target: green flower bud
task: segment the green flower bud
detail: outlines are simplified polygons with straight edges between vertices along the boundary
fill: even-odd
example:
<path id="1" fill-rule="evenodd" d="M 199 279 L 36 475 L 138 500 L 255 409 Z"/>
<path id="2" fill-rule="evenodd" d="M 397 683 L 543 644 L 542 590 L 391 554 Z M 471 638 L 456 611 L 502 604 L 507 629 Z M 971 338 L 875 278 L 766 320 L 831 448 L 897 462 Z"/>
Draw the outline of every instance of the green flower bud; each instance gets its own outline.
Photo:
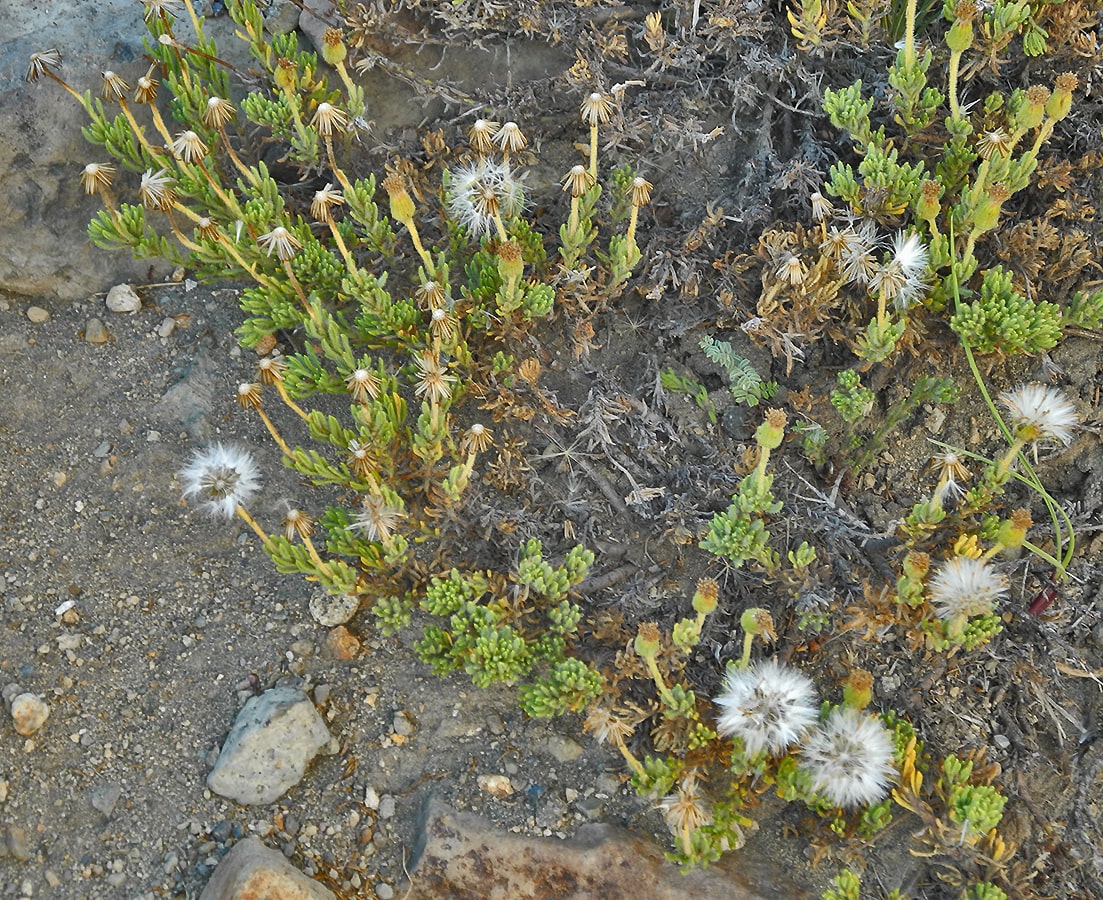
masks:
<path id="1" fill-rule="evenodd" d="M 1065 73 L 1057 77 L 1053 93 L 1046 104 L 1045 111 L 1048 116 L 1055 121 L 1059 121 L 1067 116 L 1071 108 L 1072 96 L 1072 91 L 1077 87 L 1078 81 L 1077 77 L 1071 73 Z"/>
<path id="2" fill-rule="evenodd" d="M 765 421 L 756 429 L 756 440 L 759 446 L 766 450 L 773 450 L 780 446 L 784 436 L 784 430 L 787 423 L 787 417 L 783 411 L 775 409 L 767 410 Z"/>

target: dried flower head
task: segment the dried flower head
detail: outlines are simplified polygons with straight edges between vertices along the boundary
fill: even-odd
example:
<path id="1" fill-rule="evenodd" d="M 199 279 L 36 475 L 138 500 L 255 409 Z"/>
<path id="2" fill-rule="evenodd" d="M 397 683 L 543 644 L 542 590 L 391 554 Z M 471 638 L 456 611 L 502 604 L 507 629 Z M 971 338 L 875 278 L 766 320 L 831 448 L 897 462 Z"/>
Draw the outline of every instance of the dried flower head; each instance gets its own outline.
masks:
<path id="1" fill-rule="evenodd" d="M 290 508 L 284 517 L 283 524 L 287 540 L 292 541 L 297 536 L 301 538 L 308 538 L 316 521 L 304 512 L 295 508 Z"/>
<path id="2" fill-rule="evenodd" d="M 446 298 L 442 287 L 439 282 L 433 280 L 425 282 L 418 287 L 415 292 L 415 299 L 421 304 L 431 310 L 435 310 L 443 308 Z"/>
<path id="3" fill-rule="evenodd" d="M 653 185 L 641 176 L 636 175 L 633 179 L 629 187 L 629 197 L 631 205 L 638 208 L 647 205 L 650 201 Z"/>
<path id="4" fill-rule="evenodd" d="M 468 131 L 468 139 L 473 149 L 480 154 L 485 154 L 494 149 L 493 138 L 499 128 L 499 123 L 486 119 L 479 118 L 475 121 Z"/>
<path id="5" fill-rule="evenodd" d="M 982 159 L 990 159 L 994 156 L 1005 157 L 1009 155 L 1013 146 L 1011 135 L 1001 127 L 992 130 L 982 132 L 977 142 L 976 150 Z"/>
<path id="6" fill-rule="evenodd" d="M 152 66 L 145 75 L 139 77 L 136 83 L 134 98 L 135 102 L 143 105 L 150 104 L 156 99 L 158 91 L 159 83 L 153 76 L 154 69 Z"/>
<path id="7" fill-rule="evenodd" d="M 181 5 L 179 0 L 142 0 L 145 7 L 143 18 L 146 23 L 150 22 L 155 16 L 159 16 L 163 18 L 167 15 L 177 15 Z"/>
<path id="8" fill-rule="evenodd" d="M 311 122 L 322 137 L 332 137 L 334 133 L 346 131 L 349 121 L 348 115 L 340 109 L 327 102 L 319 103 Z"/>
<path id="9" fill-rule="evenodd" d="M 171 208 L 176 200 L 176 195 L 170 178 L 166 169 L 162 168 L 155 172 L 151 169 L 147 169 L 143 174 L 139 188 L 139 195 L 145 208 L 164 211 Z"/>
<path id="10" fill-rule="evenodd" d="M 474 423 L 465 433 L 461 441 L 462 449 L 470 453 L 483 453 L 493 444 L 493 435 L 491 430 L 480 423 Z"/>
<path id="11" fill-rule="evenodd" d="M 283 380 L 284 374 L 287 368 L 287 364 L 282 356 L 276 355 L 261 359 L 258 363 L 258 372 L 261 383 L 267 385 L 274 385 Z"/>
<path id="12" fill-rule="evenodd" d="M 62 58 L 60 52 L 55 47 L 47 50 L 31 54 L 25 76 L 25 80 L 29 82 L 35 82 L 45 75 L 52 72 L 62 66 Z"/>
<path id="13" fill-rule="evenodd" d="M 818 190 L 810 195 L 811 211 L 811 216 L 814 222 L 822 222 L 829 218 L 834 214 L 835 210 L 834 206 Z"/>
<path id="14" fill-rule="evenodd" d="M 1008 593 L 1008 584 L 1006 578 L 995 570 L 991 563 L 981 559 L 958 556 L 946 561 L 931 578 L 929 585 L 929 598 L 936 614 L 944 621 L 990 614 L 994 611 L 996 603 Z"/>
<path id="15" fill-rule="evenodd" d="M 415 358 L 415 364 L 417 368 L 417 382 L 414 393 L 418 396 L 424 396 L 432 402 L 443 402 L 451 396 L 452 385 L 458 381 L 457 376 L 446 374 L 445 369 L 437 355 L 429 352 L 423 352 Z"/>
<path id="16" fill-rule="evenodd" d="M 324 188 L 316 191 L 310 207 L 310 213 L 316 220 L 327 224 L 333 220 L 332 209 L 343 204 L 345 199 L 341 191 L 336 189 L 332 183 L 327 183 Z"/>
<path id="17" fill-rule="evenodd" d="M 783 751 L 798 740 L 815 721 L 818 714 L 818 704 L 813 683 L 797 670 L 769 659 L 744 668 L 728 667 L 722 690 L 714 701 L 721 711 L 717 718 L 717 732 L 722 735 L 740 738 L 748 756 L 753 757 L 763 752 L 775 753 Z"/>
<path id="18" fill-rule="evenodd" d="M 528 142 L 518 126 L 515 122 L 510 121 L 503 124 L 493 137 L 494 143 L 506 154 L 519 152 L 525 148 Z"/>
<path id="19" fill-rule="evenodd" d="M 362 532 L 369 541 L 377 541 L 388 542 L 400 520 L 405 516 L 402 510 L 387 503 L 383 497 L 373 494 L 369 494 L 363 499 L 361 511 L 352 519 L 351 527 Z"/>
<path id="20" fill-rule="evenodd" d="M 439 341 L 447 343 L 453 342 L 457 334 L 458 322 L 456 317 L 443 307 L 436 307 L 431 310 L 430 319 L 430 330 L 433 336 Z"/>
<path id="21" fill-rule="evenodd" d="M 794 286 L 803 283 L 806 274 L 804 266 L 799 257 L 789 251 L 783 258 L 778 265 L 776 270 L 776 274 L 778 278 Z"/>
<path id="22" fill-rule="evenodd" d="M 803 764 L 812 776 L 812 788 L 837 806 L 849 808 L 878 802 L 886 796 L 890 782 L 896 773 L 893 763 L 893 745 L 892 738 L 879 717 L 848 707 L 840 707 L 833 710 L 825 723 L 811 733 L 802 751 Z"/>
<path id="23" fill-rule="evenodd" d="M 376 374 L 367 368 L 359 367 L 352 371 L 345 380 L 346 386 L 353 399 L 359 403 L 364 403 L 369 398 L 375 399 L 379 397 L 382 382 Z"/>
<path id="24" fill-rule="evenodd" d="M 263 391 L 260 383 L 243 382 L 238 385 L 236 395 L 236 399 L 239 405 L 244 409 L 256 408 L 260 406 L 262 402 Z"/>
<path id="25" fill-rule="evenodd" d="M 95 194 L 111 186 L 116 169 L 113 165 L 104 163 L 89 163 L 84 168 L 80 177 L 80 182 L 86 194 Z"/>
<path id="26" fill-rule="evenodd" d="M 125 100 L 126 95 L 130 92 L 130 87 L 124 79 L 112 70 L 106 70 L 101 73 L 103 81 L 101 89 L 101 97 L 105 100 Z"/>
<path id="27" fill-rule="evenodd" d="M 185 130 L 176 136 L 171 148 L 175 157 L 189 164 L 201 163 L 208 153 L 208 148 L 202 139 L 195 131 Z"/>
<path id="28" fill-rule="evenodd" d="M 580 105 L 580 113 L 583 123 L 592 126 L 608 122 L 615 108 L 613 100 L 610 95 L 595 91 L 589 94 Z"/>
<path id="29" fill-rule="evenodd" d="M 348 445 L 348 462 L 354 473 L 361 477 L 366 477 L 374 473 L 378 467 L 378 462 L 370 447 L 356 440 L 351 440 Z"/>
<path id="30" fill-rule="evenodd" d="M 618 746 L 623 744 L 625 739 L 631 736 L 634 731 L 634 727 L 629 721 L 612 711 L 594 704 L 583 723 L 583 729 L 593 734 L 600 744 L 609 741 Z"/>
<path id="31" fill-rule="evenodd" d="M 569 191 L 572 197 L 581 197 L 596 183 L 596 179 L 589 172 L 585 166 L 579 164 L 572 167 L 563 183 L 563 191 Z"/>
<path id="32" fill-rule="evenodd" d="M 1007 411 L 1011 430 L 1016 439 L 1028 442 L 1051 439 L 1067 446 L 1072 440 L 1072 429 L 1078 424 L 1078 416 L 1074 406 L 1060 390 L 1036 383 L 1027 383 L 999 395 L 999 402 Z"/>
<path id="33" fill-rule="evenodd" d="M 710 819 L 710 811 L 708 805 L 700 795 L 695 774 L 691 773 L 681 779 L 676 790 L 659 801 L 658 805 L 671 832 L 680 839 L 683 849 L 688 853 L 691 848 L 690 836 L 697 828 L 708 823 Z"/>
<path id="34" fill-rule="evenodd" d="M 201 115 L 202 122 L 210 128 L 222 128 L 235 117 L 236 110 L 228 101 L 219 97 L 213 96 L 208 99 L 205 107 Z"/>
<path id="35" fill-rule="evenodd" d="M 184 485 L 183 494 L 184 499 L 195 499 L 211 514 L 217 517 L 232 518 L 239 506 L 245 506 L 260 488 L 259 470 L 251 454 L 242 448 L 215 444 L 197 453 L 178 474 Z"/>
<path id="36" fill-rule="evenodd" d="M 291 259 L 301 247 L 301 243 L 289 230 L 282 226 L 277 226 L 273 230 L 258 237 L 256 242 L 266 250 L 268 257 L 275 252 L 279 260 L 284 261 Z"/>

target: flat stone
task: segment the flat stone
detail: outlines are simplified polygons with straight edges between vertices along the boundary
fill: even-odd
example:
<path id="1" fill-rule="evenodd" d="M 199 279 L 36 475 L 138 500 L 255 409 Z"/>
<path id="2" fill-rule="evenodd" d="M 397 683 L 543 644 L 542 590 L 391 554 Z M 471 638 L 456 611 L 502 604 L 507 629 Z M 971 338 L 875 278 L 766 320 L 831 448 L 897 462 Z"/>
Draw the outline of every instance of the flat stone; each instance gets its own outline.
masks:
<path id="1" fill-rule="evenodd" d="M 331 739 L 328 729 L 307 695 L 296 687 L 277 687 L 247 701 L 239 714 L 207 779 L 207 787 L 216 794 L 244 805 L 260 805 L 272 803 L 301 780 L 310 761 Z"/>
<path id="2" fill-rule="evenodd" d="M 767 900 L 809 900 L 816 895 L 793 882 L 771 859 L 745 858 L 746 847 L 733 855 L 731 871 L 718 864 L 681 873 L 679 866 L 664 859 L 664 847 L 621 828 L 605 824 L 583 824 L 572 839 L 536 838 L 503 831 L 475 814 L 459 812 L 434 799 L 428 803 L 416 845 L 408 883 L 398 886 L 398 894 L 411 900 L 441 900 L 458 897 L 478 897 L 482 900 L 506 900 L 523 897 L 527 900 L 588 900 L 592 898 L 645 897 L 649 900 Z"/>
<path id="3" fill-rule="evenodd" d="M 345 624 L 356 614 L 360 604 L 360 599 L 356 594 L 344 593 L 337 595 L 319 592 L 313 595 L 308 602 L 308 608 L 313 618 L 320 624 L 327 627 L 332 627 Z"/>
<path id="4" fill-rule="evenodd" d="M 101 319 L 97 317 L 91 317 L 85 325 L 84 336 L 85 341 L 91 344 L 102 344 L 108 342 L 111 338 L 110 333 Z"/>
<path id="5" fill-rule="evenodd" d="M 200 896 L 200 900 L 337 900 L 332 892 L 297 869 L 278 851 L 267 848 L 257 837 L 250 837 L 238 842 L 219 863 Z"/>
<path id="6" fill-rule="evenodd" d="M 357 658 L 361 645 L 359 640 L 343 625 L 339 625 L 328 632 L 325 642 L 326 649 L 336 660 L 347 661 Z"/>
<path id="7" fill-rule="evenodd" d="M 33 305 L 27 308 L 26 313 L 28 320 L 35 324 L 42 324 L 50 320 L 51 316 L 48 310 L 38 306 Z"/>

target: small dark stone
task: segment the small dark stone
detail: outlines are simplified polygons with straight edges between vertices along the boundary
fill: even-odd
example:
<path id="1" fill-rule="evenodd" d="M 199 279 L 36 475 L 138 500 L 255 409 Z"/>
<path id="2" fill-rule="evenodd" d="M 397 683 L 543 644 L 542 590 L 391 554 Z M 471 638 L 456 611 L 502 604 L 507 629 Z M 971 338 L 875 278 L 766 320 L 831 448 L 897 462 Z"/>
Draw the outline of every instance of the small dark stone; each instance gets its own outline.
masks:
<path id="1" fill-rule="evenodd" d="M 231 836 L 233 828 L 233 824 L 228 820 L 223 820 L 210 830 L 210 837 L 220 844 L 224 844 Z"/>

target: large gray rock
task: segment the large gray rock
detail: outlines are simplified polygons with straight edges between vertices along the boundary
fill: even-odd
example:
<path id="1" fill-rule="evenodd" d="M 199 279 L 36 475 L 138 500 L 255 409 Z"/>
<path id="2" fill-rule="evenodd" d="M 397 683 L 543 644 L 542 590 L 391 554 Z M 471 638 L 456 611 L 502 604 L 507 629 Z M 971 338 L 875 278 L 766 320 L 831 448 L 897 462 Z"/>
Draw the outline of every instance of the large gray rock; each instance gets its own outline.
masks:
<path id="1" fill-rule="evenodd" d="M 142 19 L 143 5 L 135 0 L 102 0 L 74 3 L 2 2 L 3 27 L 0 31 L 0 172 L 4 172 L 4 190 L 0 192 L 0 290 L 21 294 L 76 299 L 125 279 L 147 280 L 152 262 L 156 273 L 164 273 L 168 265 L 160 261 L 134 261 L 127 252 L 107 253 L 90 245 L 85 226 L 101 206 L 98 198 L 85 196 L 78 179 L 87 162 L 109 162 L 107 154 L 83 140 L 81 129 L 89 120 L 75 99 L 47 77 L 32 84 L 23 81 L 30 54 L 56 47 L 63 55 L 62 78 L 80 93 L 88 89 L 98 96 L 104 68 L 114 69 L 131 84 L 148 69 L 142 39 L 147 34 Z M 226 47 L 231 59 L 243 59 L 228 16 L 209 21 L 207 33 Z M 190 38 L 190 24 L 182 22 L 179 33 Z"/>
<path id="2" fill-rule="evenodd" d="M 257 837 L 249 837 L 237 843 L 219 863 L 213 875 L 200 896 L 200 900 L 335 900 L 335 895 L 321 884 L 311 879 L 291 865 L 280 852 L 267 848 Z"/>
<path id="3" fill-rule="evenodd" d="M 277 687 L 247 701 L 239 714 L 207 779 L 207 785 L 214 793 L 244 805 L 259 805 L 272 803 L 301 780 L 310 761 L 331 739 L 330 733 L 308 696 L 296 687 Z"/>

